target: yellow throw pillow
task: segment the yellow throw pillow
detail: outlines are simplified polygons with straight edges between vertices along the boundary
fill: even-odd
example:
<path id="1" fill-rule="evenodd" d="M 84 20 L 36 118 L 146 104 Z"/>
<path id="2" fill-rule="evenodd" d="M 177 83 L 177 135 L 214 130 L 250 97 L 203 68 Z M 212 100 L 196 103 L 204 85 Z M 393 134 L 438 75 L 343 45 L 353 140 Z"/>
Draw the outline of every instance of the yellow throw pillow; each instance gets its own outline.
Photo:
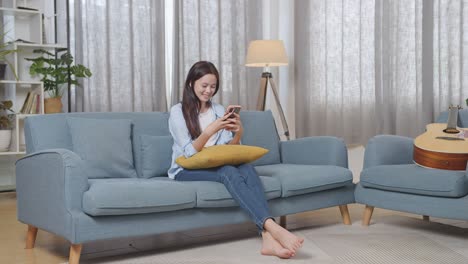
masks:
<path id="1" fill-rule="evenodd" d="M 181 156 L 176 159 L 176 163 L 186 169 L 203 169 L 217 167 L 225 165 L 238 165 L 255 161 L 260 158 L 268 152 L 268 150 L 260 147 L 243 145 L 216 145 L 205 148 L 191 157 L 187 158 Z"/>

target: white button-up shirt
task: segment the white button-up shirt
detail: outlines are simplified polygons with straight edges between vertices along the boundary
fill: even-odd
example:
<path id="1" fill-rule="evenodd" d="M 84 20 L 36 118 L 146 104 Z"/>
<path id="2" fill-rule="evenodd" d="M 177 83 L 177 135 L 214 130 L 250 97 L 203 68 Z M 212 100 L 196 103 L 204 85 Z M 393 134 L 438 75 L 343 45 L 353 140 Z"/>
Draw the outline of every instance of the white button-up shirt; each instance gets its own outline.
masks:
<path id="1" fill-rule="evenodd" d="M 175 177 L 183 168 L 178 165 L 175 161 L 177 158 L 183 155 L 188 158 L 197 153 L 197 151 L 192 144 L 193 141 L 186 125 L 182 110 L 182 104 L 178 103 L 171 108 L 169 120 L 169 130 L 173 138 L 174 142 L 172 149 L 172 165 L 168 172 L 169 178 L 174 179 Z M 215 134 L 215 145 L 219 145 L 228 144 L 233 138 L 232 132 L 222 129 Z M 222 105 L 212 102 L 212 107 L 207 111 L 214 111 L 214 117 L 212 122 L 219 118 L 223 117 L 225 113 L 225 109 Z"/>

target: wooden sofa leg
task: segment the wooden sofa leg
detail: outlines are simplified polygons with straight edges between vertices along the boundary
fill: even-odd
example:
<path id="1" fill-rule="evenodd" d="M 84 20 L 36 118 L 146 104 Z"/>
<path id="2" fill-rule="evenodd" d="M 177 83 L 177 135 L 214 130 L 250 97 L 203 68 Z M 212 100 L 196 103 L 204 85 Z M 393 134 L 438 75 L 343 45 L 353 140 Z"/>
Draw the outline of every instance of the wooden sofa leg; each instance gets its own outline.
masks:
<path id="1" fill-rule="evenodd" d="M 37 236 L 38 228 L 31 225 L 28 225 L 28 228 L 26 242 L 26 249 L 30 249 L 34 248 L 35 242 Z"/>
<path id="2" fill-rule="evenodd" d="M 283 226 L 281 227 L 286 228 L 286 220 L 287 222 L 286 216 L 280 216 L 280 224 L 279 222 L 280 226 Z"/>
<path id="3" fill-rule="evenodd" d="M 430 217 L 426 215 L 423 215 L 423 220 L 426 221 L 430 221 Z"/>
<path id="4" fill-rule="evenodd" d="M 349 212 L 348 207 L 347 205 L 340 205 L 339 207 L 342 218 L 343 224 L 348 225 L 352 225 L 351 220 Z"/>
<path id="5" fill-rule="evenodd" d="M 373 206 L 366 205 L 362 222 L 363 227 L 364 226 L 368 226 L 370 222 L 374 208 Z"/>
<path id="6" fill-rule="evenodd" d="M 82 244 L 72 244 L 70 247 L 69 260 L 69 264 L 79 264 L 80 257 L 82 248 Z"/>

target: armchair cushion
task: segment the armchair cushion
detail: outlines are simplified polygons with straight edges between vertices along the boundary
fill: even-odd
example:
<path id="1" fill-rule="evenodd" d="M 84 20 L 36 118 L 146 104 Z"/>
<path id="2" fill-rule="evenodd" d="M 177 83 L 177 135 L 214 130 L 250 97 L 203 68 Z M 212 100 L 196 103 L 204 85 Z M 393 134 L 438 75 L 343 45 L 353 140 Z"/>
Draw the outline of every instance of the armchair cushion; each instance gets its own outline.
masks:
<path id="1" fill-rule="evenodd" d="M 67 121 L 72 139 L 73 151 L 86 161 L 86 170 L 89 178 L 129 178 L 137 176 L 134 166 L 133 161 L 131 134 L 131 120 L 125 119 L 101 119 L 75 118 L 69 117 Z"/>
<path id="2" fill-rule="evenodd" d="M 464 171 L 452 171 L 424 168 L 414 164 L 405 164 L 403 165 L 384 165 L 371 167 L 362 171 L 360 179 L 361 185 L 367 188 L 379 189 L 398 192 L 441 197 L 461 197 L 468 194 L 468 178 Z"/>
<path id="3" fill-rule="evenodd" d="M 413 143 L 414 139 L 406 137 L 393 135 L 377 135 L 369 140 L 365 149 L 364 165 L 364 169 L 374 166 L 385 165 L 410 164 L 413 164 Z"/>

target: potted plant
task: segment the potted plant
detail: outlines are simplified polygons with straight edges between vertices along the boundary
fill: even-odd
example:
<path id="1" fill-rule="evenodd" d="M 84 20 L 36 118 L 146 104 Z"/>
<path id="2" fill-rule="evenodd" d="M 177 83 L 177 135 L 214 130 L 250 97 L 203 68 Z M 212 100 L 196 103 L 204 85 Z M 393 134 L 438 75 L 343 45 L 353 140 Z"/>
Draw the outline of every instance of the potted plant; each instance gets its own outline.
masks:
<path id="1" fill-rule="evenodd" d="M 49 97 L 45 99 L 45 113 L 57 113 L 62 111 L 62 105 L 61 98 L 65 88 L 70 84 L 79 86 L 78 78 L 88 78 L 92 76 L 91 70 L 81 64 L 73 65 L 74 58 L 67 49 L 57 49 L 57 56 L 49 51 L 42 49 L 37 49 L 32 52 L 40 55 L 39 57 L 31 58 L 26 58 L 26 60 L 31 61 L 30 72 L 31 76 L 40 76 L 41 80 L 44 84 L 44 89 L 47 93 Z"/>
<path id="2" fill-rule="evenodd" d="M 12 101 L 8 100 L 9 101 L 1 101 L 0 104 L 0 152 L 4 152 L 9 150 L 10 142 L 11 144 L 12 129 L 14 128 L 15 124 L 15 112 L 11 109 L 13 105 Z"/>

